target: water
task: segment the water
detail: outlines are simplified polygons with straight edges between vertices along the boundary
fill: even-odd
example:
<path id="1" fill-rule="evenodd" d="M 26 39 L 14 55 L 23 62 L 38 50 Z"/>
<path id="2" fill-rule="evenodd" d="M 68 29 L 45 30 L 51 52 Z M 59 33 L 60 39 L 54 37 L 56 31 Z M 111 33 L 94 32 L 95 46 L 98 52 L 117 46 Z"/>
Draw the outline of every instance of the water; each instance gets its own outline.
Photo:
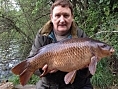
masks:
<path id="1" fill-rule="evenodd" d="M 16 41 L 12 40 L 10 45 L 9 48 L 8 48 L 5 50 L 1 48 L 0 49 L 0 82 L 3 80 L 7 80 L 12 74 L 11 69 L 12 67 L 20 62 L 19 47 L 18 43 L 17 45 L 13 43 L 17 42 Z"/>
<path id="2" fill-rule="evenodd" d="M 1 70 L 0 75 L 0 80 L 6 79 L 5 80 L 7 79 L 12 75 L 11 68 L 15 65 L 19 63 L 19 60 L 15 59 L 17 60 L 5 61 L 0 63 L 0 72 Z"/>

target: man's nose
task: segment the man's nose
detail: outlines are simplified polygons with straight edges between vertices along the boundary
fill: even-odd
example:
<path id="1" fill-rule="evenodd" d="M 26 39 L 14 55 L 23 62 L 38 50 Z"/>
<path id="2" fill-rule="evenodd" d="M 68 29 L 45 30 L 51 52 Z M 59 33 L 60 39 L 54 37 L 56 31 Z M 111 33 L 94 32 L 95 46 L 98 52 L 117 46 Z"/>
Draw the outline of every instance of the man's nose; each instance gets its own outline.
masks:
<path id="1" fill-rule="evenodd" d="M 64 22 L 65 20 L 63 14 L 60 18 L 60 22 Z"/>

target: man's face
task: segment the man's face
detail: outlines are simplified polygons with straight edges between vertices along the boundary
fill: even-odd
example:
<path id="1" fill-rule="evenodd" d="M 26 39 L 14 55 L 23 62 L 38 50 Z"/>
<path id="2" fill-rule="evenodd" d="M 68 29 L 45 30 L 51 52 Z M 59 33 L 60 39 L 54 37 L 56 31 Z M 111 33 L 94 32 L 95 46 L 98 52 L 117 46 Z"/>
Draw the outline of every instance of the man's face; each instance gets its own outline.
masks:
<path id="1" fill-rule="evenodd" d="M 71 26 L 73 20 L 73 16 L 69 7 L 56 6 L 55 8 L 54 6 L 54 8 L 51 15 L 50 15 L 52 23 L 53 23 L 53 28 L 56 33 L 56 34 L 61 35 L 65 35 L 69 30 Z"/>

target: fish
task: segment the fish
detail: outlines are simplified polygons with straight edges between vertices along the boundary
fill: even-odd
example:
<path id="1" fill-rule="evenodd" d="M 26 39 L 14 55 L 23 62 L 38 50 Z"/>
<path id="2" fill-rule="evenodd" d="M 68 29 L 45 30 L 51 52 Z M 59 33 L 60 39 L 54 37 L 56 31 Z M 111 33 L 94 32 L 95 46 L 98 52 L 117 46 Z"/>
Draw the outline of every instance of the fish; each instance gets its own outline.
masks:
<path id="1" fill-rule="evenodd" d="M 15 66 L 11 70 L 14 74 L 19 75 L 20 82 L 22 86 L 26 85 L 29 80 L 35 71 L 39 69 L 43 68 L 44 65 L 48 65 L 47 66 L 43 72 L 40 76 L 41 77 L 43 77 L 48 73 L 53 70 L 59 70 L 67 73 L 64 78 L 64 80 L 66 84 L 73 83 L 74 79 L 76 75 L 76 71 L 80 69 L 87 68 L 88 68 L 91 74 L 93 75 L 95 74 L 97 62 L 99 62 L 102 58 L 110 56 L 115 52 L 114 48 L 106 43 L 101 41 L 90 38 L 73 38 L 71 39 L 66 39 L 62 41 L 60 41 L 56 43 L 52 43 L 44 46 L 40 48 L 36 55 L 30 58 L 28 58 Z"/>

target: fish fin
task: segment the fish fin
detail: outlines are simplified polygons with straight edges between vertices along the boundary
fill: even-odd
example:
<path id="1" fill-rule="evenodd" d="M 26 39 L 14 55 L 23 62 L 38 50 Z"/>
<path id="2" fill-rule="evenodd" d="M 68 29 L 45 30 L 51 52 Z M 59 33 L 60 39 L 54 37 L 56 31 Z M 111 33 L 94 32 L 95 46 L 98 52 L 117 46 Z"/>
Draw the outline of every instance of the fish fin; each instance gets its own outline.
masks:
<path id="1" fill-rule="evenodd" d="M 94 55 L 91 59 L 91 61 L 89 65 L 89 70 L 92 75 L 94 75 L 96 70 L 97 62 L 97 57 L 95 56 Z"/>
<path id="2" fill-rule="evenodd" d="M 22 86 L 26 85 L 26 84 L 33 74 L 33 72 L 29 71 L 27 70 L 29 69 L 25 69 L 20 75 L 20 82 Z"/>
<path id="3" fill-rule="evenodd" d="M 19 75 L 26 69 L 27 65 L 27 60 L 26 60 L 24 61 L 23 61 L 14 67 L 13 67 L 11 71 L 15 74 L 18 75 Z"/>
<path id="4" fill-rule="evenodd" d="M 72 71 L 66 74 L 64 78 L 65 84 L 67 84 L 71 83 L 71 85 L 74 81 L 76 74 L 76 70 L 75 70 L 73 71 Z"/>
<path id="5" fill-rule="evenodd" d="M 72 84 L 74 81 L 76 74 L 76 70 L 70 82 Z"/>

